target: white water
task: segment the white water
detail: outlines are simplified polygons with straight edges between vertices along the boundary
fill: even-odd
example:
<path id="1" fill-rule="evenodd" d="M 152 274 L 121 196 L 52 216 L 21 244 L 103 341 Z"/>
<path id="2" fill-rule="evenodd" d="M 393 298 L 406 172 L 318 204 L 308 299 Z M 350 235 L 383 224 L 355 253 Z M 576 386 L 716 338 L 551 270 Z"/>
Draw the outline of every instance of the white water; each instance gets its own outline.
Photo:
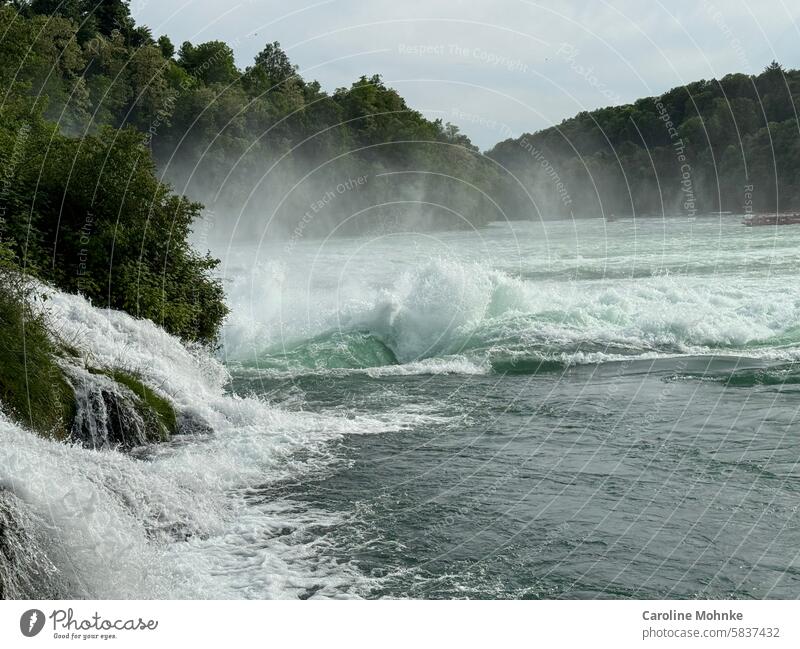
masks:
<path id="1" fill-rule="evenodd" d="M 151 456 L 145 461 L 111 450 L 96 451 L 44 440 L 0 416 L 0 486 L 13 492 L 41 519 L 50 522 L 47 553 L 70 584 L 69 596 L 104 598 L 174 598 L 281 597 L 301 595 L 312 588 L 324 596 L 353 596 L 362 593 L 366 583 L 349 567 L 320 559 L 319 546 L 326 543 L 325 536 L 311 531 L 336 523 L 329 515 L 272 498 L 260 503 L 250 490 L 324 470 L 336 461 L 323 443 L 348 435 L 400 430 L 417 421 L 420 415 L 395 413 L 382 419 L 363 417 L 345 418 L 282 410 L 259 399 L 228 396 L 223 389 L 228 376 L 223 366 L 200 351 L 191 351 L 148 321 L 136 320 L 122 313 L 92 308 L 83 298 L 53 291 L 48 302 L 51 319 L 62 337 L 83 351 L 88 363 L 99 368 L 123 368 L 137 373 L 181 410 L 202 418 L 211 425 L 215 433 L 181 438 L 177 443 L 151 447 Z M 304 462 L 292 461 L 293 454 L 301 449 L 308 454 Z"/>
<path id="2" fill-rule="evenodd" d="M 85 437 L 88 446 L 95 448 L 113 447 L 116 442 L 108 437 L 114 416 L 125 418 L 127 433 L 133 447 L 146 444 L 148 439 L 148 426 L 158 422 L 146 421 L 142 414 L 130 405 L 135 396 L 130 389 L 119 384 L 105 375 L 92 373 L 78 365 L 64 362 L 64 368 L 75 395 L 76 409 L 74 427 L 80 437 Z M 110 405 L 104 397 L 108 394 L 114 395 L 114 402 Z"/>
<path id="3" fill-rule="evenodd" d="M 307 251 L 296 245 L 290 256 L 279 249 L 237 251 L 228 257 L 228 294 L 234 311 L 224 331 L 225 353 L 230 360 L 254 363 L 320 335 L 364 331 L 374 334 L 393 351 L 402 366 L 366 369 L 370 374 L 477 373 L 489 371 L 487 359 L 501 354 L 516 355 L 531 353 L 567 364 L 610 361 L 633 355 L 645 358 L 714 352 L 790 361 L 798 358 L 800 295 L 793 273 L 782 250 L 772 250 L 772 257 L 757 246 L 756 265 L 743 249 L 739 258 L 723 257 L 734 267 L 710 266 L 714 272 L 687 272 L 687 257 L 696 265 L 697 252 L 681 257 L 671 249 L 669 258 L 659 252 L 659 240 L 609 241 L 619 248 L 602 250 L 605 269 L 599 259 L 578 257 L 591 272 L 588 278 L 571 279 L 565 269 L 577 252 L 564 247 L 556 254 L 531 246 L 524 251 L 519 241 L 478 256 L 471 234 L 448 234 L 448 244 L 391 239 L 368 244 L 355 241 L 308 242 Z M 552 268 L 563 269 L 559 279 L 546 277 Z"/>

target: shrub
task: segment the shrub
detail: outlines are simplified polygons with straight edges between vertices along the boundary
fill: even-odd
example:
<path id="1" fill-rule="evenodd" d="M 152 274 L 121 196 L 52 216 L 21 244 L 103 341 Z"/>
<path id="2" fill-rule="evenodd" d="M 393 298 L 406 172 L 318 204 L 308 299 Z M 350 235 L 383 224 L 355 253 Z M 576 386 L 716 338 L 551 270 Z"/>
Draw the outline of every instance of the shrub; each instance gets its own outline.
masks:
<path id="1" fill-rule="evenodd" d="M 131 129 L 115 130 L 107 127 L 95 135 L 76 140 L 62 135 L 45 122 L 31 118 L 23 154 L 17 157 L 18 163 L 7 171 L 8 232 L 15 251 L 25 268 L 66 291 L 83 293 L 97 305 L 125 310 L 135 316 L 151 319 L 182 339 L 212 343 L 227 312 L 220 283 L 211 276 L 218 261 L 194 251 L 188 241 L 193 221 L 203 206 L 171 193 L 170 188 L 157 179 L 154 165 L 143 136 Z"/>

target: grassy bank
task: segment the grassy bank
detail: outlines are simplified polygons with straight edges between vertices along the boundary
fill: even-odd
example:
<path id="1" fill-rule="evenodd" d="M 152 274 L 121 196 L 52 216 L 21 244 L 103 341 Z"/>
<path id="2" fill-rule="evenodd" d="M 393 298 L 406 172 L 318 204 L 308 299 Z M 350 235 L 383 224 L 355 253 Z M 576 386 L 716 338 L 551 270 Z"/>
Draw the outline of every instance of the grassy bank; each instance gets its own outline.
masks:
<path id="1" fill-rule="evenodd" d="M 31 292 L 19 276 L 7 269 L 0 272 L 0 399 L 4 410 L 8 415 L 44 436 L 63 440 L 69 436 L 75 408 L 74 394 L 57 361 L 59 351 L 51 340 L 41 316 L 34 313 L 30 306 Z"/>

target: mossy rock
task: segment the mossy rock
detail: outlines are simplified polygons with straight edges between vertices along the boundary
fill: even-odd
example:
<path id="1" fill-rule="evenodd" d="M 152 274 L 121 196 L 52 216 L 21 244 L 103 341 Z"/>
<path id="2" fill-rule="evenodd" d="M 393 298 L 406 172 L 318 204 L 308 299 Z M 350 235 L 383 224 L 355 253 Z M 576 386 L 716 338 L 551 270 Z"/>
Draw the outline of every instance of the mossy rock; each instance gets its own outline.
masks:
<path id="1" fill-rule="evenodd" d="M 147 386 L 143 382 L 132 375 L 119 370 L 113 370 L 106 374 L 129 389 L 149 408 L 153 411 L 166 432 L 166 437 L 161 441 L 165 441 L 171 436 L 178 432 L 176 412 L 170 403 Z"/>
<path id="2" fill-rule="evenodd" d="M 91 401 L 82 405 L 84 410 L 95 411 L 98 403 L 102 401 L 100 408 L 106 415 L 102 422 L 91 418 L 91 413 L 81 413 L 76 419 L 74 436 L 88 446 L 114 445 L 129 449 L 139 445 L 168 441 L 170 437 L 178 432 L 178 424 L 175 410 L 170 403 L 147 386 L 137 377 L 125 371 L 87 368 L 89 375 L 101 375 L 106 383 L 92 384 L 82 387 L 77 383 L 80 394 Z M 102 427 L 103 431 L 97 431 L 98 426 Z M 82 379 L 76 377 L 76 382 Z"/>

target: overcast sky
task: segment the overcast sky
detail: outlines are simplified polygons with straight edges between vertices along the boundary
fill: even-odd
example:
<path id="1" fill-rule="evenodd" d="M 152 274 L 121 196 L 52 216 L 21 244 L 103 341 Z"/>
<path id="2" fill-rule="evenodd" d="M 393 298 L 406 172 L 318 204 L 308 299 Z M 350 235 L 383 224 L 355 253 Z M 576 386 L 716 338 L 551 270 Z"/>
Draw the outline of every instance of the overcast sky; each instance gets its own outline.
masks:
<path id="1" fill-rule="evenodd" d="M 665 2 L 642 0 L 531 2 L 524 0 L 467 1 L 453 0 L 231 0 L 131 0 L 131 10 L 137 22 L 150 25 L 155 35 L 168 34 L 175 44 L 222 39 L 233 47 L 240 67 L 248 66 L 266 42 L 279 41 L 307 79 L 317 79 L 328 92 L 351 83 L 361 75 L 378 73 L 414 107 L 429 116 L 458 124 L 483 150 L 502 139 L 550 126 L 583 110 L 627 102 L 696 80 L 722 76 L 731 72 L 758 72 L 774 58 L 789 68 L 800 67 L 800 3 L 789 0 L 759 0 L 758 4 L 739 0 L 675 0 Z"/>

